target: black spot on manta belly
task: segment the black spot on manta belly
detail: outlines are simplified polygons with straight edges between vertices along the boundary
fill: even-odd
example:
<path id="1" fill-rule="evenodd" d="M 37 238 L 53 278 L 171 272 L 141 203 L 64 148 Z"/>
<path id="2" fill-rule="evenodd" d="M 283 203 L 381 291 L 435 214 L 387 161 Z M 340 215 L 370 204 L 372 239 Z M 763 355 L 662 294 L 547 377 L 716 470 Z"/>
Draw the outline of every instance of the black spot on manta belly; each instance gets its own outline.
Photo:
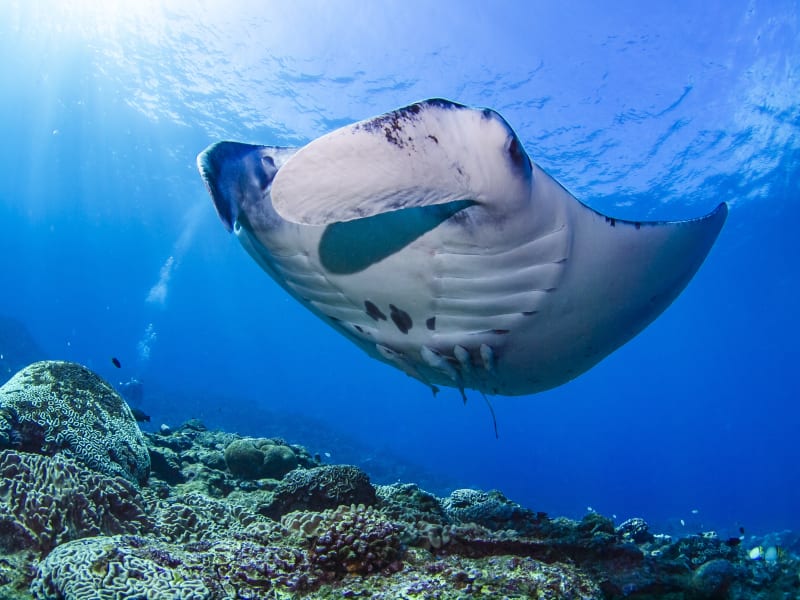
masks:
<path id="1" fill-rule="evenodd" d="M 436 326 L 436 317 L 434 316 L 435 317 L 431 317 L 426 320 L 426 325 L 427 329 L 432 331 L 435 330 Z"/>
<path id="2" fill-rule="evenodd" d="M 413 322 L 409 314 L 401 309 L 390 303 L 390 317 L 400 331 L 406 335 L 413 326 Z"/>
<path id="3" fill-rule="evenodd" d="M 364 303 L 367 315 L 371 317 L 374 321 L 383 320 L 387 320 L 386 315 L 372 302 L 366 299 Z"/>

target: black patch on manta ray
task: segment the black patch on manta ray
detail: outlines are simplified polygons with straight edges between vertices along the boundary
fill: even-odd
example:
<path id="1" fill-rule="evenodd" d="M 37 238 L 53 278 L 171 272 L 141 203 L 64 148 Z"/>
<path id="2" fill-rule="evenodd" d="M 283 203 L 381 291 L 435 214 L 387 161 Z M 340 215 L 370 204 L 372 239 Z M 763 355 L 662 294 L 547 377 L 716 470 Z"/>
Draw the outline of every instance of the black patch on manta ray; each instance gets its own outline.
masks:
<path id="1" fill-rule="evenodd" d="M 386 315 L 372 302 L 366 299 L 364 303 L 367 315 L 371 317 L 374 321 L 383 320 L 387 320 Z"/>
<path id="2" fill-rule="evenodd" d="M 427 329 L 432 331 L 435 330 L 436 326 L 436 317 L 434 316 L 435 317 L 431 317 L 426 320 L 426 325 Z"/>
<path id="3" fill-rule="evenodd" d="M 413 327 L 413 322 L 409 314 L 401 309 L 390 303 L 390 317 L 397 327 L 403 334 L 407 334 L 409 330 Z"/>
<path id="4" fill-rule="evenodd" d="M 321 237 L 318 250 L 322 266 L 329 272 L 337 274 L 351 274 L 359 272 L 384 259 L 398 252 L 424 234 L 434 229 L 442 223 L 464 209 L 476 203 L 471 200 L 460 200 L 438 205 L 407 208 L 390 203 L 387 205 L 388 211 L 372 216 L 345 222 L 338 222 L 327 226 Z"/>

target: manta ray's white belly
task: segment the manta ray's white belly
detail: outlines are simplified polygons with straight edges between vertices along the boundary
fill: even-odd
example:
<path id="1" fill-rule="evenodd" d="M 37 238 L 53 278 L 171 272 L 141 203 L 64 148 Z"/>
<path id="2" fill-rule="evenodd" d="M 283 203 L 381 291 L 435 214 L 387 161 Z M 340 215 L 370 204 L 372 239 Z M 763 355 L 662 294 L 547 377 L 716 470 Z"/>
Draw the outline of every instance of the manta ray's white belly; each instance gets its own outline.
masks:
<path id="1" fill-rule="evenodd" d="M 535 369 L 537 359 L 530 349 L 546 327 L 548 298 L 556 293 L 568 259 L 569 241 L 564 214 L 550 213 L 547 221 L 517 214 L 514 220 L 491 218 L 482 207 L 471 206 L 391 255 L 354 273 L 336 273 L 326 269 L 320 256 L 320 242 L 324 227 L 290 226 L 277 235 L 272 232 L 258 236 L 271 258 L 273 277 L 298 299 L 373 356 L 395 366 L 426 383 L 478 389 L 490 393 L 514 394 L 517 387 L 527 389 L 544 376 Z M 540 382 L 550 387 L 549 380 Z"/>

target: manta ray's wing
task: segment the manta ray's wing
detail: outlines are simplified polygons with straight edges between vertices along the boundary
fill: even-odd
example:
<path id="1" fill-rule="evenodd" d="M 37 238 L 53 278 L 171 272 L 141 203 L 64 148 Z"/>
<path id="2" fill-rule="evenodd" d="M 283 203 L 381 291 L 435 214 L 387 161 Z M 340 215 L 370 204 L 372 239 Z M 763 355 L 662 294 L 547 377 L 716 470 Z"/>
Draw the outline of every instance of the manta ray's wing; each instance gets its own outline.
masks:
<path id="1" fill-rule="evenodd" d="M 495 111 L 476 110 L 438 98 L 419 103 L 336 130 L 311 142 L 292 157 L 276 176 L 272 189 L 272 200 L 275 210 L 288 221 L 310 225 L 323 225 L 354 220 L 396 210 L 444 204 L 454 201 L 470 200 L 490 207 L 502 203 L 502 210 L 513 210 L 513 201 L 528 201 L 530 162 L 512 129 Z"/>

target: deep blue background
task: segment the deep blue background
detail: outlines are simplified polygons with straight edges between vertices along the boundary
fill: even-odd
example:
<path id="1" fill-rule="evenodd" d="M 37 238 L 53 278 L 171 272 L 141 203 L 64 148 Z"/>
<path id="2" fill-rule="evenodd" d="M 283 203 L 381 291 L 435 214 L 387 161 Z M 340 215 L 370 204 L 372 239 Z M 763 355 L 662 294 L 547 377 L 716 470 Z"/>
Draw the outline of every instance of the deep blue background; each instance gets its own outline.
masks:
<path id="1" fill-rule="evenodd" d="M 560 2 L 534 8 L 529 2 L 351 2 L 245 3 L 158 3 L 5 2 L 0 9 L 0 314 L 24 321 L 49 357 L 80 361 L 114 382 L 138 376 L 146 385 L 142 406 L 156 425 L 198 416 L 207 423 L 254 435 L 282 434 L 336 460 L 357 460 L 378 479 L 421 476 L 439 494 L 456 485 L 499 489 L 526 506 L 559 515 L 581 516 L 589 507 L 620 519 L 640 514 L 661 528 L 709 529 L 761 531 L 800 527 L 798 359 L 800 109 L 800 28 L 797 2 L 684 2 L 641 8 L 641 3 Z M 264 275 L 219 223 L 194 166 L 195 155 L 211 141 L 226 139 L 275 144 L 300 144 L 344 124 L 433 95 L 497 109 L 517 131 L 532 157 L 586 203 L 623 218 L 678 218 L 702 215 L 724 199 L 732 205 L 729 220 L 703 268 L 671 308 L 641 335 L 577 381 L 534 397 L 493 399 L 501 436 L 495 441 L 487 408 L 477 394 L 465 407 L 454 390 L 433 398 L 424 386 L 365 356 L 301 308 Z M 163 301 L 146 300 L 163 273 Z"/>

